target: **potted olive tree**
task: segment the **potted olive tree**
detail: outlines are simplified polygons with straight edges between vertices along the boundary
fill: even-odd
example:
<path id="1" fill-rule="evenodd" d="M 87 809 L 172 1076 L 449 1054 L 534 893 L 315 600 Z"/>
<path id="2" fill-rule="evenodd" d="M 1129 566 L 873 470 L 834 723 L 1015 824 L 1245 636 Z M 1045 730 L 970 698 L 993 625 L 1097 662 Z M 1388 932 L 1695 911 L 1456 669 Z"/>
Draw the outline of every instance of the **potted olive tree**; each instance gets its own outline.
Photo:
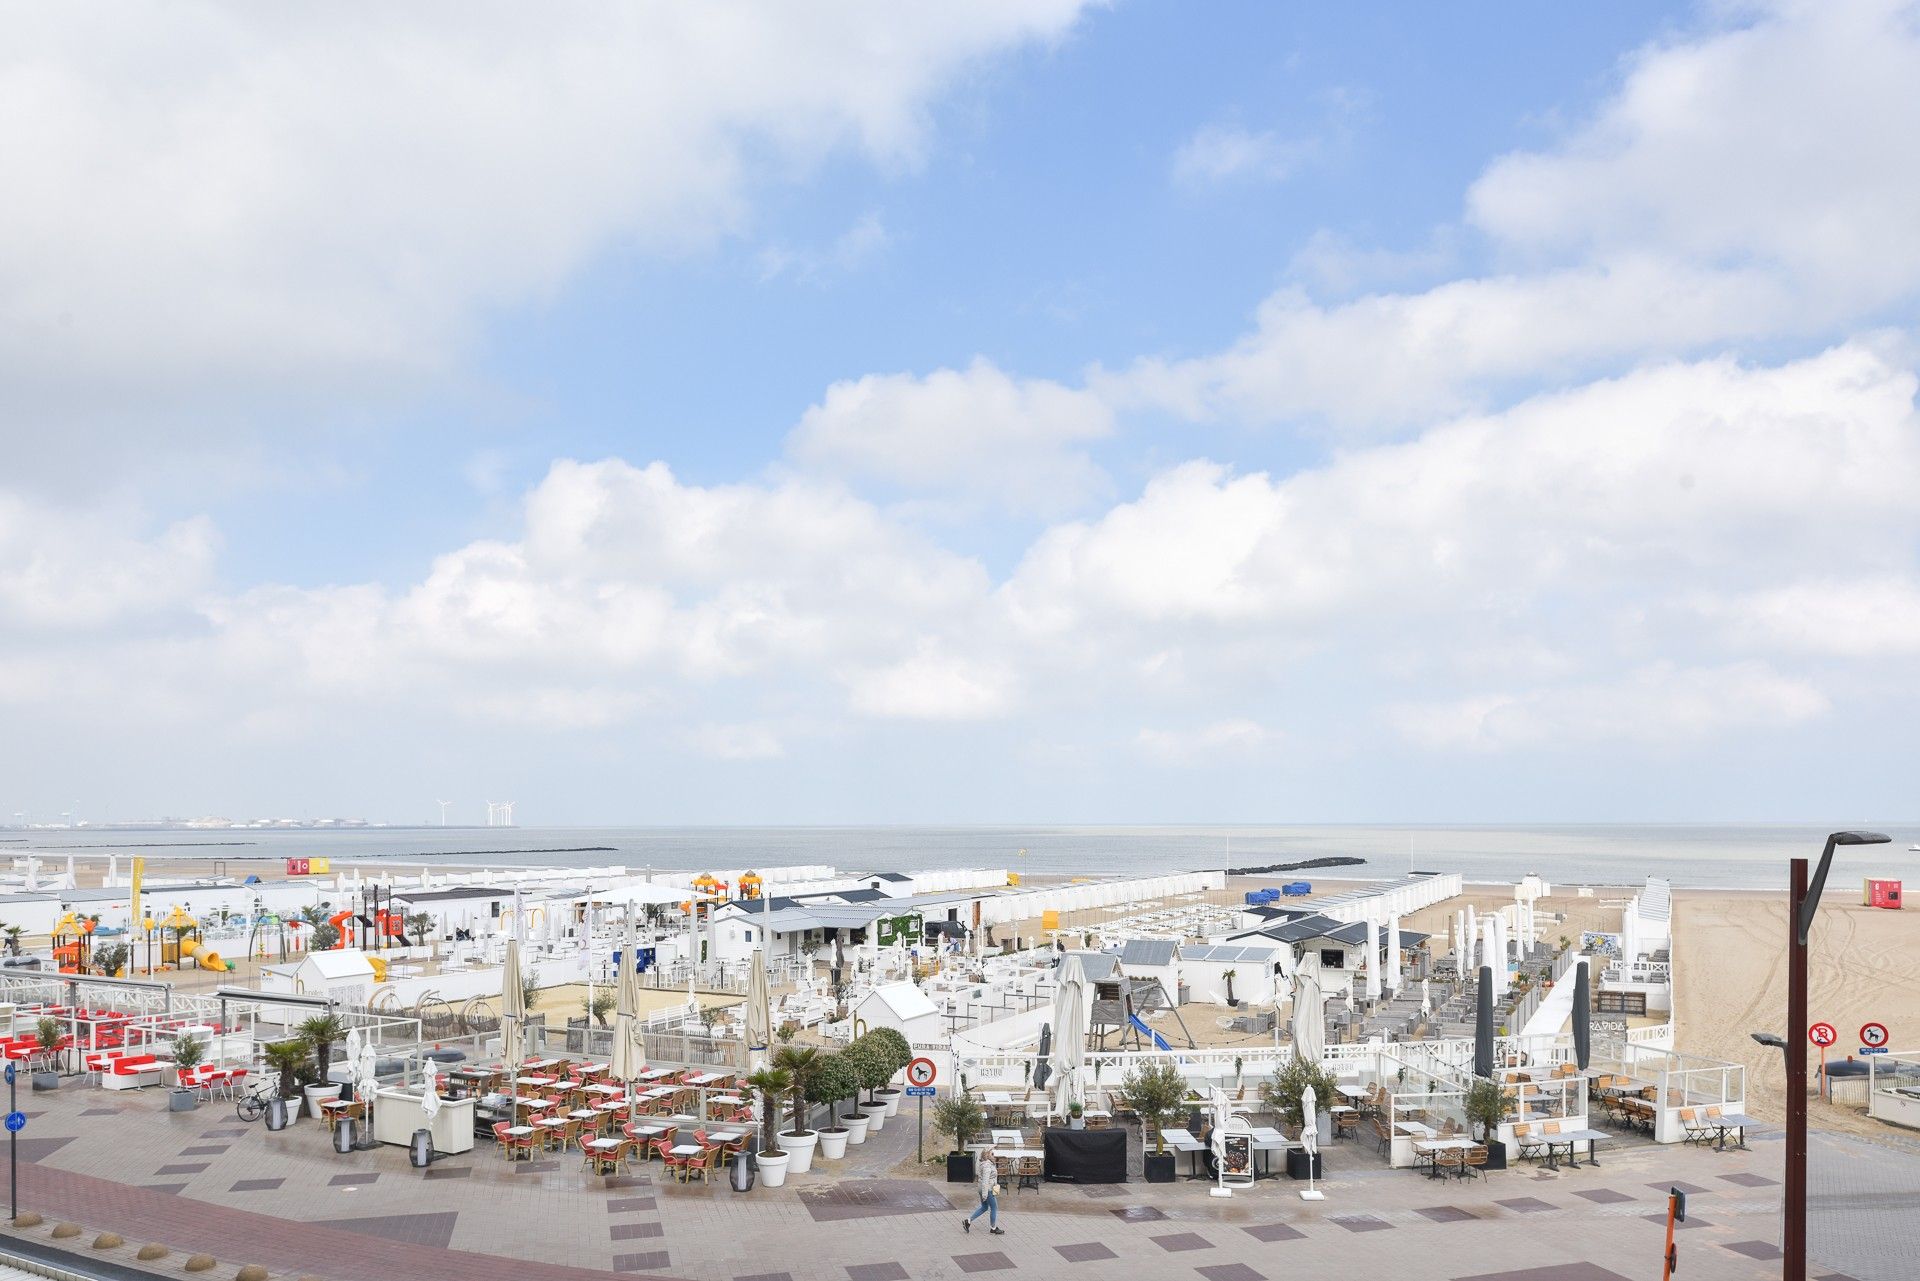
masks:
<path id="1" fill-rule="evenodd" d="M 1303 1097 L 1310 1086 L 1315 1092 L 1317 1117 L 1326 1115 L 1325 1109 L 1336 1096 L 1336 1080 L 1320 1063 L 1294 1058 L 1261 1088 L 1265 1106 L 1297 1134 L 1304 1125 Z M 1309 1178 L 1309 1160 L 1304 1150 L 1294 1149 L 1287 1152 L 1287 1166 L 1289 1177 L 1297 1179 Z M 1322 1177 L 1322 1155 L 1317 1150 L 1311 1158 L 1311 1178 Z"/>
<path id="2" fill-rule="evenodd" d="M 1507 1168 L 1507 1154 L 1505 1142 L 1498 1138 L 1499 1127 L 1510 1118 L 1510 1102 L 1496 1083 L 1483 1078 L 1474 1081 L 1467 1093 L 1464 1108 L 1469 1123 L 1480 1128 L 1481 1140 L 1489 1152 L 1485 1168 L 1491 1170 L 1503 1170 Z"/>
<path id="3" fill-rule="evenodd" d="M 869 1134 L 876 1133 L 883 1128 L 886 1118 L 886 1106 L 871 1093 L 886 1085 L 893 1077 L 894 1071 L 891 1058 L 884 1043 L 876 1041 L 869 1035 L 860 1038 L 848 1047 L 847 1054 L 861 1089 L 869 1091 L 869 1102 L 857 1110 L 866 1122 Z"/>
<path id="4" fill-rule="evenodd" d="M 43 1067 L 32 1074 L 31 1088 L 36 1091 L 56 1089 L 60 1084 L 64 1055 L 62 1043 L 65 1028 L 59 1019 L 46 1015 L 38 1020 L 36 1026 L 36 1040 L 42 1052 Z"/>
<path id="5" fill-rule="evenodd" d="M 947 1182 L 969 1184 L 976 1178 L 975 1155 L 965 1147 L 971 1137 L 985 1129 L 986 1120 L 980 1105 L 966 1089 L 936 1102 L 933 1116 L 935 1133 L 952 1137 L 953 1149 L 945 1158 Z"/>
<path id="6" fill-rule="evenodd" d="M 205 1046 L 199 1039 L 191 1036 L 180 1036 L 172 1044 L 171 1059 L 175 1075 L 174 1088 L 169 1092 L 168 1107 L 169 1112 L 184 1112 L 197 1108 L 198 1090 L 188 1083 L 189 1074 L 203 1061 Z"/>
<path id="7" fill-rule="evenodd" d="M 1154 1150 L 1144 1156 L 1145 1177 L 1148 1182 L 1171 1183 L 1176 1176 L 1176 1157 L 1165 1150 L 1163 1128 L 1178 1116 L 1187 1094 L 1187 1083 L 1176 1066 L 1168 1061 L 1147 1062 L 1131 1070 L 1123 1079 L 1122 1090 L 1142 1120 L 1143 1136 L 1150 1133 L 1155 1142 Z"/>
<path id="8" fill-rule="evenodd" d="M 773 1055 L 773 1066 L 787 1075 L 791 1127 L 779 1133 L 779 1146 L 791 1159 L 789 1173 L 800 1174 L 809 1171 L 819 1134 L 807 1126 L 808 1112 L 806 1093 L 810 1077 L 823 1053 L 818 1048 L 787 1045 Z"/>
<path id="9" fill-rule="evenodd" d="M 786 1179 L 791 1158 L 779 1145 L 776 1138 L 778 1108 L 781 1100 L 791 1085 L 790 1075 L 780 1067 L 766 1067 L 748 1077 L 745 1083 L 757 1094 L 761 1116 L 761 1140 L 755 1162 L 760 1175 L 768 1187 L 781 1187 Z"/>
<path id="10" fill-rule="evenodd" d="M 840 1103 L 857 1093 L 859 1086 L 854 1070 L 844 1053 L 826 1054 L 818 1059 L 809 1077 L 807 1093 L 814 1101 L 827 1104 L 826 1124 L 820 1127 L 818 1153 L 822 1159 L 835 1160 L 843 1158 L 850 1138 L 850 1129 L 838 1113 Z"/>
<path id="11" fill-rule="evenodd" d="M 329 1013 L 307 1018 L 300 1023 L 298 1029 L 305 1043 L 310 1046 L 317 1071 L 317 1080 L 306 1087 L 304 1092 L 307 1114 L 314 1119 L 324 1119 L 325 1115 L 322 1104 L 339 1098 L 343 1088 L 330 1080 L 331 1045 L 345 1036 L 347 1029 L 345 1022 L 339 1016 Z"/>
<path id="12" fill-rule="evenodd" d="M 889 1068 L 888 1080 L 873 1088 L 872 1100 L 884 1106 L 887 1119 L 896 1116 L 903 1096 L 901 1091 L 891 1085 L 892 1076 L 904 1069 L 913 1058 L 911 1045 L 897 1029 L 883 1027 L 870 1030 L 862 1039 L 872 1041 Z"/>

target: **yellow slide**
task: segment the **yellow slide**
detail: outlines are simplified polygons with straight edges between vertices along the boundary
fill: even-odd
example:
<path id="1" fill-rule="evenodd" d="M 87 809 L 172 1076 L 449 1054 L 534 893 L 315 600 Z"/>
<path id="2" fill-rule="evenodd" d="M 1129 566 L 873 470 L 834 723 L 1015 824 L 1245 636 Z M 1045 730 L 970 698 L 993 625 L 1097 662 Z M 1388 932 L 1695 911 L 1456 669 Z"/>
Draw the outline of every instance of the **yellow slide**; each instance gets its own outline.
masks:
<path id="1" fill-rule="evenodd" d="M 217 952 L 202 950 L 200 940 L 190 938 L 181 942 L 180 951 L 182 958 L 193 957 L 201 969 L 213 971 L 227 971 L 233 968 L 231 964 L 223 960 Z"/>

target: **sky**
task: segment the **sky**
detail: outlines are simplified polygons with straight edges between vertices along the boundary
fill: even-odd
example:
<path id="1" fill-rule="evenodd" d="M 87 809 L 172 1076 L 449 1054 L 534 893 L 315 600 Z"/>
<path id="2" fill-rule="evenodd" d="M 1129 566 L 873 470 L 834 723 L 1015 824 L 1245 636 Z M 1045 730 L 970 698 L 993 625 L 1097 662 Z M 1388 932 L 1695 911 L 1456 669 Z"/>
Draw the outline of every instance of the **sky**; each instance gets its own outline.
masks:
<path id="1" fill-rule="evenodd" d="M 355 815 L 388 822 L 483 821 L 486 800 L 514 800 L 520 824 L 1784 821 L 1909 814 L 1920 679 L 1920 313 L 1920 4 L 1881 0 L 1439 6 L 1060 0 L 502 4 L 0 3 L 0 173 L 0 818 Z"/>

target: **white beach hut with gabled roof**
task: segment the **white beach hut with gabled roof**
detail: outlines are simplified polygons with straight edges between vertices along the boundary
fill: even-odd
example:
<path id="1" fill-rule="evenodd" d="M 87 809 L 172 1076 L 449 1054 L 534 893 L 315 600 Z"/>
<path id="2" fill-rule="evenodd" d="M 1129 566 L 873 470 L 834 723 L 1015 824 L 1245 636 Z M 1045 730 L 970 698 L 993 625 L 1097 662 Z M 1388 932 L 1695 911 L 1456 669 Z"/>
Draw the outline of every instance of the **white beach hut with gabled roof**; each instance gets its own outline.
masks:
<path id="1" fill-rule="evenodd" d="M 938 1008 L 917 985 L 909 982 L 895 982 L 874 987 L 855 1005 L 853 1013 L 858 1030 L 864 1032 L 885 1026 L 898 1031 L 912 1044 L 936 1041 L 944 1035 Z"/>

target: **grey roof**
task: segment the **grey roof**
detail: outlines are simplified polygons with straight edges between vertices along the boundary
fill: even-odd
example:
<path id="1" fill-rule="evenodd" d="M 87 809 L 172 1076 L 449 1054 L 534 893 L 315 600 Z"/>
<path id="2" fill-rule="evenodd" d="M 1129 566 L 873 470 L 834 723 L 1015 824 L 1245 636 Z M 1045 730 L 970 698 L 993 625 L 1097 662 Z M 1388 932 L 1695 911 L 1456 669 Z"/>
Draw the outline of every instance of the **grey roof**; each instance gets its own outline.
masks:
<path id="1" fill-rule="evenodd" d="M 1179 951 L 1182 961 L 1195 961 L 1225 963 L 1269 963 L 1280 949 L 1273 945 L 1222 944 L 1218 945 L 1197 945 L 1184 947 Z"/>
<path id="2" fill-rule="evenodd" d="M 1334 932 L 1342 928 L 1342 923 L 1316 913 L 1282 923 L 1266 927 L 1253 932 L 1277 941 L 1291 944 L 1314 938 L 1334 936 Z"/>
<path id="3" fill-rule="evenodd" d="M 1094 951 L 1074 950 L 1064 955 L 1079 957 L 1088 982 L 1112 981 L 1117 977 L 1118 957 L 1111 953 Z"/>
<path id="4" fill-rule="evenodd" d="M 469 899 L 510 899 L 513 895 L 512 887 L 462 887 L 439 890 L 413 891 L 396 891 L 393 896 L 394 900 L 411 904 Z"/>
<path id="5" fill-rule="evenodd" d="M 895 872 L 867 872 L 856 879 L 865 880 L 881 879 L 891 882 L 909 882 L 912 878 L 906 874 Z"/>
<path id="6" fill-rule="evenodd" d="M 1163 966 L 1171 963 L 1176 958 L 1177 942 L 1169 939 L 1130 939 L 1125 942 L 1119 957 L 1120 963 L 1125 966 Z"/>
<path id="7" fill-rule="evenodd" d="M 121 900 L 127 898 L 131 892 L 129 887 L 90 887 L 58 891 L 52 896 L 68 903 Z M 245 888 L 235 882 L 171 882 L 170 883 L 143 885 L 143 893 L 185 893 L 222 890 L 235 890 Z M 17 896 L 6 896 L 17 900 Z"/>

